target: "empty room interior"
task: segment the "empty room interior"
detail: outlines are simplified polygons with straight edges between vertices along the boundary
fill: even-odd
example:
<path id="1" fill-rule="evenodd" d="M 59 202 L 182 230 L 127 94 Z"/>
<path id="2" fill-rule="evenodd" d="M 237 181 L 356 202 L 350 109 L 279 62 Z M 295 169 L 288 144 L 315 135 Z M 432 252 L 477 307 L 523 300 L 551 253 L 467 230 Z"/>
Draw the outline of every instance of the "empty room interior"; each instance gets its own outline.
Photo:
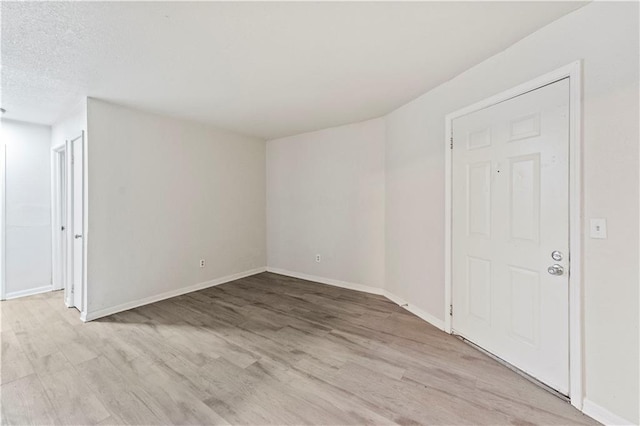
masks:
<path id="1" fill-rule="evenodd" d="M 0 222 L 0 422 L 9 425 L 221 424 L 240 425 L 638 425 L 640 421 L 640 106 L 640 2 L 515 2 L 77 2 L 1 1 Z"/>

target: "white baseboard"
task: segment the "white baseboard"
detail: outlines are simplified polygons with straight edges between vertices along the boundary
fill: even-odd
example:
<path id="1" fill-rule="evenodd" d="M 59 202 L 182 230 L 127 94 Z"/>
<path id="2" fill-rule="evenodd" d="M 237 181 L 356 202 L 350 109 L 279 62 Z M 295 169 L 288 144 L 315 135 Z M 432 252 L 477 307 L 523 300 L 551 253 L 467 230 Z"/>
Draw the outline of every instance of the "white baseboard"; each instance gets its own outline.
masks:
<path id="1" fill-rule="evenodd" d="M 53 291 L 53 287 L 51 284 L 45 286 L 24 290 L 8 293 L 6 295 L 5 300 L 15 299 L 16 298 L 28 296 L 43 293 Z"/>
<path id="2" fill-rule="evenodd" d="M 219 285 L 267 271 L 265 267 L 261 267 L 250 270 L 234 274 L 208 281 L 151 296 L 111 307 L 106 308 L 91 312 L 82 312 L 80 316 L 81 320 L 86 322 L 131 309 L 188 293 Z"/>
<path id="3" fill-rule="evenodd" d="M 423 310 L 409 304 L 400 298 L 385 290 L 376 287 L 353 283 L 306 274 L 277 268 L 267 267 L 267 271 L 278 274 L 334 286 L 383 296 L 432 325 L 441 330 L 444 330 L 444 322 Z"/>
<path id="4" fill-rule="evenodd" d="M 631 421 L 625 419 L 613 413 L 601 406 L 585 398 L 583 402 L 583 407 L 582 409 L 583 413 L 591 417 L 604 425 L 608 426 L 621 425 L 634 425 L 635 423 Z"/>
<path id="5" fill-rule="evenodd" d="M 387 298 L 428 323 L 441 330 L 444 331 L 444 321 L 439 319 L 423 310 L 415 306 L 410 304 L 401 298 L 385 290 L 384 289 L 383 294 Z"/>
<path id="6" fill-rule="evenodd" d="M 375 287 L 365 285 L 327 278 L 276 268 L 267 267 L 267 271 L 273 273 L 314 282 L 330 285 L 347 289 L 354 290 L 377 295 L 382 295 L 383 290 Z"/>

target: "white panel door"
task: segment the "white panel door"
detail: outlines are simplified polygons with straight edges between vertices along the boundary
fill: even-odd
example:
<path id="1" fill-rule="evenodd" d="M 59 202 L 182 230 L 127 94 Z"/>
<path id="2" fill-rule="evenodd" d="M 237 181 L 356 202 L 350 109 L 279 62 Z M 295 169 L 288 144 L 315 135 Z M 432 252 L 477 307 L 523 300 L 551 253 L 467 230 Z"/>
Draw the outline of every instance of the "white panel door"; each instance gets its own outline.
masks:
<path id="1" fill-rule="evenodd" d="M 56 228 L 54 232 L 58 233 L 57 242 L 58 242 L 57 249 L 58 254 L 56 258 L 57 262 L 56 268 L 57 274 L 57 285 L 56 289 L 65 289 L 65 294 L 67 294 L 66 273 L 66 267 L 67 263 L 66 254 L 68 226 L 67 219 L 67 187 L 66 183 L 67 175 L 65 150 L 55 153 L 56 168 L 55 169 L 55 183 L 56 187 L 55 192 L 56 197 L 55 204 L 57 220 L 55 224 Z M 67 295 L 64 300 L 68 300 Z"/>
<path id="2" fill-rule="evenodd" d="M 84 246 L 83 242 L 84 216 L 84 134 L 71 142 L 72 156 L 72 177 L 71 181 L 72 191 L 72 224 L 73 246 L 72 250 L 73 262 L 72 272 L 73 302 L 74 306 L 81 311 L 83 310 L 83 285 L 84 263 Z"/>
<path id="3" fill-rule="evenodd" d="M 453 306 L 452 327 L 455 332 L 562 393 L 569 395 L 569 316 L 568 292 L 569 252 L 569 180 L 568 157 L 569 135 L 569 80 L 565 79 L 454 120 L 453 125 L 452 296 Z"/>

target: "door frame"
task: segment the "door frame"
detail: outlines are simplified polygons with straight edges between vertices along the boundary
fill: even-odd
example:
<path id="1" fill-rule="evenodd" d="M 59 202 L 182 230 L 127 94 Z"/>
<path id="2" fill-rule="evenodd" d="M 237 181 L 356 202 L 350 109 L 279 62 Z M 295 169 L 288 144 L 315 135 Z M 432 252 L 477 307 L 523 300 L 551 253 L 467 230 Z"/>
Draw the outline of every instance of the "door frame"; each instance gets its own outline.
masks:
<path id="1" fill-rule="evenodd" d="M 74 202 L 79 201 L 81 206 L 82 224 L 82 269 L 80 278 L 81 282 L 79 288 L 74 288 L 73 296 L 70 296 L 71 305 L 80 311 L 80 319 L 85 322 L 87 301 L 86 296 L 87 270 L 86 266 L 87 262 L 87 207 L 88 197 L 87 195 L 86 140 L 84 129 L 78 136 L 66 141 L 67 163 L 67 183 L 68 187 L 67 216 L 70 231 L 73 231 L 74 223 Z M 75 255 L 74 250 L 74 232 L 67 232 L 67 260 L 68 268 L 67 277 L 73 280 Z M 81 160 L 82 168 L 82 186 L 80 194 L 76 194 L 74 190 L 74 184 L 75 176 L 74 163 Z M 73 144 L 79 140 L 82 145 L 82 158 L 76 159 L 73 154 Z M 75 302 L 77 293 L 80 293 L 79 297 L 81 306 L 77 306 Z"/>
<path id="2" fill-rule="evenodd" d="M 569 281 L 569 396 L 572 405 L 581 411 L 583 404 L 583 343 L 582 282 L 582 141 L 582 61 L 578 60 L 534 79 L 446 115 L 445 120 L 445 305 L 445 332 L 452 334 L 452 198 L 452 174 L 453 170 L 452 141 L 453 120 L 457 118 L 508 100 L 565 78 L 569 78 L 569 229 L 570 264 Z"/>

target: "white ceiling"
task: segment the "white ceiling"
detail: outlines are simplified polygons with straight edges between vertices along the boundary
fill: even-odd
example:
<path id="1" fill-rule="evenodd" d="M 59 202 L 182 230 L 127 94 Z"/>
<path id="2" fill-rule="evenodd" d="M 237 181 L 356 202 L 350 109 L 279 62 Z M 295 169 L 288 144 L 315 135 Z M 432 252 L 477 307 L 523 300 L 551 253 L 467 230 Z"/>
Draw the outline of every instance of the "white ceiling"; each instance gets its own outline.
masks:
<path id="1" fill-rule="evenodd" d="M 238 132 L 270 139 L 381 116 L 487 58 L 548 23 L 584 5 L 576 2 L 365 2 L 287 3 L 167 2 L 2 2 L 2 105 L 7 111 L 4 118 L 51 124 L 86 95 L 134 107 L 205 122 Z"/>

